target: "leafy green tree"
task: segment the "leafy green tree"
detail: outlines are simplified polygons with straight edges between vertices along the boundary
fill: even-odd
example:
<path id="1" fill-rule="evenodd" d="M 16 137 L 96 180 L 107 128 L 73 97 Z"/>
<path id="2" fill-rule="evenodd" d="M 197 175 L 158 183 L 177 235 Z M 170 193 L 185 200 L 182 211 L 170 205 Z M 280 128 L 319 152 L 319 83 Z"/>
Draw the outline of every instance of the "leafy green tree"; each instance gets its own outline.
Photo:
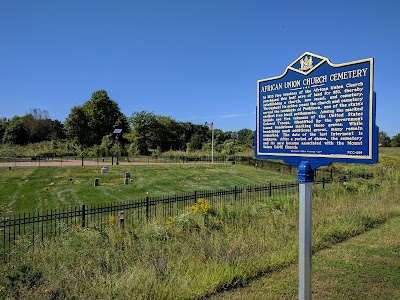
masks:
<path id="1" fill-rule="evenodd" d="M 234 155 L 235 153 L 234 141 L 230 140 L 227 140 L 223 143 L 221 152 L 220 154 L 224 156 L 230 155 Z"/>
<path id="2" fill-rule="evenodd" d="M 246 129 L 242 129 L 237 132 L 238 134 L 237 142 L 240 144 L 245 145 L 250 148 L 253 148 L 254 144 L 254 133 L 252 130 Z"/>
<path id="3" fill-rule="evenodd" d="M 90 121 L 89 117 L 82 106 L 76 106 L 72 108 L 72 109 L 65 123 L 66 134 L 68 138 L 75 141 L 80 144 L 85 145 L 91 145 L 93 140 L 92 133 L 88 125 Z"/>
<path id="4" fill-rule="evenodd" d="M 160 137 L 158 137 L 156 132 L 159 127 L 159 122 L 157 121 L 157 117 L 154 113 L 145 111 L 133 113 L 129 120 L 132 129 L 131 133 L 128 137 L 134 145 L 138 154 L 145 155 L 149 154 L 150 149 L 155 149 L 160 141 Z"/>
<path id="5" fill-rule="evenodd" d="M 103 136 L 102 141 L 100 147 L 100 154 L 104 156 L 108 156 L 111 154 L 111 150 L 113 146 L 114 142 L 114 141 L 111 134 Z"/>
<path id="6" fill-rule="evenodd" d="M 63 130 L 63 125 L 57 120 L 53 121 L 51 120 L 47 111 L 39 109 L 30 109 L 29 113 L 21 117 L 18 116 L 14 117 L 12 122 L 6 119 L 0 119 L 0 140 L 3 140 L 4 135 L 8 126 L 13 126 L 8 131 L 7 135 L 4 142 L 9 143 L 17 143 L 22 144 L 35 143 L 39 143 L 43 141 L 48 141 L 54 139 L 65 138 Z M 21 141 L 22 138 L 27 140 Z M 20 128 L 22 125 L 23 129 Z M 24 135 L 27 134 L 27 137 Z"/>
<path id="7" fill-rule="evenodd" d="M 379 134 L 379 142 L 380 146 L 385 147 L 390 147 L 391 145 L 391 140 L 389 136 L 388 136 L 386 132 L 380 131 Z"/>
<path id="8" fill-rule="evenodd" d="M 65 130 L 64 125 L 58 120 L 56 119 L 52 121 L 52 139 L 61 140 L 66 138 Z"/>
<path id="9" fill-rule="evenodd" d="M 392 138 L 391 143 L 392 147 L 400 147 L 400 134 L 398 134 L 393 137 Z"/>
<path id="10" fill-rule="evenodd" d="M 226 138 L 226 134 L 220 129 L 214 129 L 214 141 L 215 145 L 222 144 L 225 142 Z"/>
<path id="11" fill-rule="evenodd" d="M 187 122 L 178 122 L 169 117 L 155 115 L 154 113 L 145 111 L 133 113 L 129 120 L 132 130 L 130 134 L 126 136 L 132 143 L 129 152 L 132 153 L 149 154 L 151 150 L 159 149 L 159 151 L 163 152 L 171 150 L 176 150 L 185 151 L 188 144 L 191 150 L 201 149 L 203 143 L 204 143 L 211 138 L 211 131 L 206 125 L 197 125 Z"/>
<path id="12" fill-rule="evenodd" d="M 12 118 L 4 132 L 3 139 L 2 137 L 2 142 L 5 144 L 12 144 L 25 145 L 29 142 L 28 141 L 29 136 L 27 131 L 24 126 L 23 120 L 20 116 L 16 116 Z"/>
<path id="13" fill-rule="evenodd" d="M 190 140 L 187 146 L 187 151 L 190 152 L 197 150 L 203 149 L 202 148 L 203 144 L 202 137 L 198 134 L 194 134 Z"/>
<path id="14" fill-rule="evenodd" d="M 6 118 L 1 118 L 0 121 L 0 141 L 2 141 L 5 131 L 8 126 L 9 120 Z"/>
<path id="15" fill-rule="evenodd" d="M 121 128 L 123 133 L 129 133 L 129 125 L 127 119 L 122 113 L 117 103 L 109 98 L 107 92 L 103 90 L 100 90 L 93 93 L 91 99 L 85 102 L 83 106 L 79 106 L 73 107 L 65 123 L 65 129 L 68 137 L 75 140 L 81 145 L 86 146 L 90 146 L 101 143 L 103 137 L 113 132 L 117 128 Z M 126 141 L 121 137 L 121 143 Z"/>
<path id="16" fill-rule="evenodd" d="M 51 140 L 54 135 L 53 132 L 53 125 L 48 113 L 46 110 L 36 109 L 30 109 L 30 112 L 22 117 L 24 126 L 28 133 L 28 143 L 37 143 L 42 141 Z"/>

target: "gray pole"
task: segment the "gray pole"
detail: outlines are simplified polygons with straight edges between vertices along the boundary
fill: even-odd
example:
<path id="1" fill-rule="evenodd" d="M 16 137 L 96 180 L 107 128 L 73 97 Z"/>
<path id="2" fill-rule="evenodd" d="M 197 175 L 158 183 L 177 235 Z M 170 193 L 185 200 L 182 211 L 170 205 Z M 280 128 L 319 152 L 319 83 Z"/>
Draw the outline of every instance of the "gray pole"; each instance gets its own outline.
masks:
<path id="1" fill-rule="evenodd" d="M 310 164 L 307 162 L 302 162 L 299 166 L 298 170 L 299 192 L 299 246 L 299 300 L 311 300 L 312 296 L 311 280 L 312 268 L 312 193 L 313 171 Z"/>
<path id="2" fill-rule="evenodd" d="M 214 163 L 214 128 L 213 121 L 210 123 L 205 122 L 206 127 L 207 126 L 211 126 L 210 127 L 212 131 L 212 163 Z"/>
<path id="3" fill-rule="evenodd" d="M 211 123 L 212 129 L 212 163 L 214 163 L 214 127 L 213 122 Z"/>

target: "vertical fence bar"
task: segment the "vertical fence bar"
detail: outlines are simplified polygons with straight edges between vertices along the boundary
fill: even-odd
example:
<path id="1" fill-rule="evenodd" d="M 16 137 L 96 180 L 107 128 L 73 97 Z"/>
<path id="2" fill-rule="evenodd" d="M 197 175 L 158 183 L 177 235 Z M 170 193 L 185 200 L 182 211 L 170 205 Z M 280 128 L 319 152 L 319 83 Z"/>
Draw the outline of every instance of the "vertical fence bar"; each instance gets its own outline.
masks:
<path id="1" fill-rule="evenodd" d="M 34 226 L 33 228 L 33 232 L 32 229 L 32 225 L 34 225 L 34 222 L 31 223 L 31 228 L 30 233 L 33 237 L 34 235 Z M 28 220 L 31 220 L 30 213 L 28 213 Z M 32 241 L 33 246 L 34 245 L 34 241 Z M 32 219 L 34 219 L 33 217 Z"/>
<path id="2" fill-rule="evenodd" d="M 16 232 L 15 224 L 15 223 L 14 223 L 13 230 L 13 245 L 15 245 L 16 237 L 15 230 Z M 15 213 L 14 215 L 14 222 L 15 222 L 16 216 L 15 218 Z"/>
<path id="3" fill-rule="evenodd" d="M 83 204 L 82 207 L 82 228 L 86 227 L 86 223 L 85 219 L 86 217 L 86 213 L 85 204 Z"/>
<path id="4" fill-rule="evenodd" d="M 149 198 L 147 195 L 146 200 L 146 219 L 148 222 L 149 218 Z"/>
<path id="5" fill-rule="evenodd" d="M 3 253 L 4 261 L 6 261 L 6 220 L 4 216 L 3 221 Z"/>
<path id="6" fill-rule="evenodd" d="M 44 218 L 42 215 L 41 222 L 41 242 L 43 246 L 44 238 Z M 38 224 L 40 224 L 39 221 Z"/>

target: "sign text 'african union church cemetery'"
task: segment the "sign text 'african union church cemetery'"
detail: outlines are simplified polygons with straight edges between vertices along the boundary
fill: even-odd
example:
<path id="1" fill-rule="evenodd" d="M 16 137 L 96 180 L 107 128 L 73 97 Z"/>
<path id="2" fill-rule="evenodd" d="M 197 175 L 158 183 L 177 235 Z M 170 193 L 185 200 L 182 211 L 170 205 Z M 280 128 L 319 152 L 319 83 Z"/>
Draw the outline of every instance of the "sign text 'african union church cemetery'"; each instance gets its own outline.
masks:
<path id="1" fill-rule="evenodd" d="M 373 163 L 377 161 L 378 129 L 375 123 L 375 95 L 373 89 L 373 59 L 371 58 L 340 64 L 334 64 L 324 57 L 306 52 L 290 65 L 281 76 L 259 80 L 257 84 L 258 91 L 257 104 L 257 126 L 255 146 L 255 155 L 259 158 L 270 158 L 281 159 L 294 165 L 306 160 L 311 162 L 314 166 L 325 165 L 332 162 Z"/>

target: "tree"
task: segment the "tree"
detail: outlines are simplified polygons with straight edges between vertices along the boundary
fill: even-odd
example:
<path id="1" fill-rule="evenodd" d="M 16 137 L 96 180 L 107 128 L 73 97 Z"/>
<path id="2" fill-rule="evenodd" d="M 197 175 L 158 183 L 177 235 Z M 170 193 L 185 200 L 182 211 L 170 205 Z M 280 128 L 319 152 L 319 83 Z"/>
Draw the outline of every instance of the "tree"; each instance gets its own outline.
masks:
<path id="1" fill-rule="evenodd" d="M 400 147 L 400 134 L 398 134 L 394 136 L 391 141 L 391 146 L 394 147 Z"/>
<path id="2" fill-rule="evenodd" d="M 252 130 L 246 129 L 242 129 L 237 132 L 238 133 L 238 137 L 237 141 L 239 144 L 246 145 L 246 147 L 251 148 L 253 148 L 254 144 L 254 133 Z"/>
<path id="3" fill-rule="evenodd" d="M 77 141 L 80 145 L 87 146 L 98 145 L 102 142 L 102 138 L 106 135 L 111 134 L 115 128 L 121 128 L 123 133 L 129 133 L 129 125 L 127 119 L 122 113 L 117 103 L 109 98 L 107 92 L 103 90 L 100 90 L 93 93 L 91 99 L 85 102 L 83 106 L 77 106 L 73 107 L 65 123 L 66 136 Z M 122 138 L 120 141 L 125 142 Z"/>
<path id="4" fill-rule="evenodd" d="M 132 129 L 131 134 L 129 137 L 131 141 L 134 145 L 133 148 L 136 149 L 136 153 L 143 155 L 149 154 L 149 149 L 155 149 L 160 140 L 157 136 L 156 131 L 158 127 L 157 117 L 154 113 L 145 111 L 139 112 L 134 112 L 129 119 L 130 124 Z"/>
<path id="5" fill-rule="evenodd" d="M 49 116 L 48 111 L 39 109 L 30 109 L 30 112 L 26 114 L 23 118 L 23 124 L 28 134 L 28 143 L 36 143 L 47 140 L 51 140 L 53 135 L 53 127 L 52 121 Z"/>
<path id="6" fill-rule="evenodd" d="M 7 118 L 1 118 L 0 121 L 0 141 L 2 141 L 6 128 L 8 127 L 9 121 Z"/>
<path id="7" fill-rule="evenodd" d="M 92 139 L 91 134 L 92 134 L 88 126 L 89 122 L 89 118 L 86 113 L 82 106 L 76 106 L 72 108 L 72 109 L 65 123 L 65 128 L 67 137 L 75 141 L 80 144 L 84 145 L 91 144 Z"/>
<path id="8" fill-rule="evenodd" d="M 99 146 L 100 152 L 101 155 L 105 156 L 109 156 L 111 152 L 111 150 L 113 146 L 114 142 L 112 138 L 111 134 L 107 135 L 105 135 L 102 139 L 101 145 Z"/>
<path id="9" fill-rule="evenodd" d="M 380 146 L 385 147 L 390 147 L 391 145 L 391 140 L 389 136 L 388 136 L 386 132 L 380 131 L 379 134 L 379 142 Z"/>
<path id="10" fill-rule="evenodd" d="M 202 149 L 203 144 L 201 136 L 198 134 L 194 134 L 190 140 L 187 146 L 187 151 L 190 152 L 196 150 Z"/>
<path id="11" fill-rule="evenodd" d="M 0 119 L 0 140 L 2 141 L 5 133 L 8 126 L 11 126 L 8 131 L 7 135 L 4 140 L 5 143 L 16 143 L 20 144 L 37 143 L 54 139 L 66 138 L 65 137 L 63 126 L 58 120 L 53 121 L 51 120 L 47 111 L 39 109 L 30 109 L 30 112 L 21 117 L 15 116 L 12 120 Z"/>
<path id="12" fill-rule="evenodd" d="M 28 143 L 28 138 L 29 136 L 27 131 L 24 127 L 23 123 L 23 119 L 21 117 L 15 116 L 9 123 L 6 129 L 5 129 L 2 141 L 5 144 L 13 144 L 24 145 Z"/>
<path id="13" fill-rule="evenodd" d="M 66 138 L 65 130 L 64 125 L 58 120 L 56 119 L 52 121 L 52 140 L 61 140 Z"/>

